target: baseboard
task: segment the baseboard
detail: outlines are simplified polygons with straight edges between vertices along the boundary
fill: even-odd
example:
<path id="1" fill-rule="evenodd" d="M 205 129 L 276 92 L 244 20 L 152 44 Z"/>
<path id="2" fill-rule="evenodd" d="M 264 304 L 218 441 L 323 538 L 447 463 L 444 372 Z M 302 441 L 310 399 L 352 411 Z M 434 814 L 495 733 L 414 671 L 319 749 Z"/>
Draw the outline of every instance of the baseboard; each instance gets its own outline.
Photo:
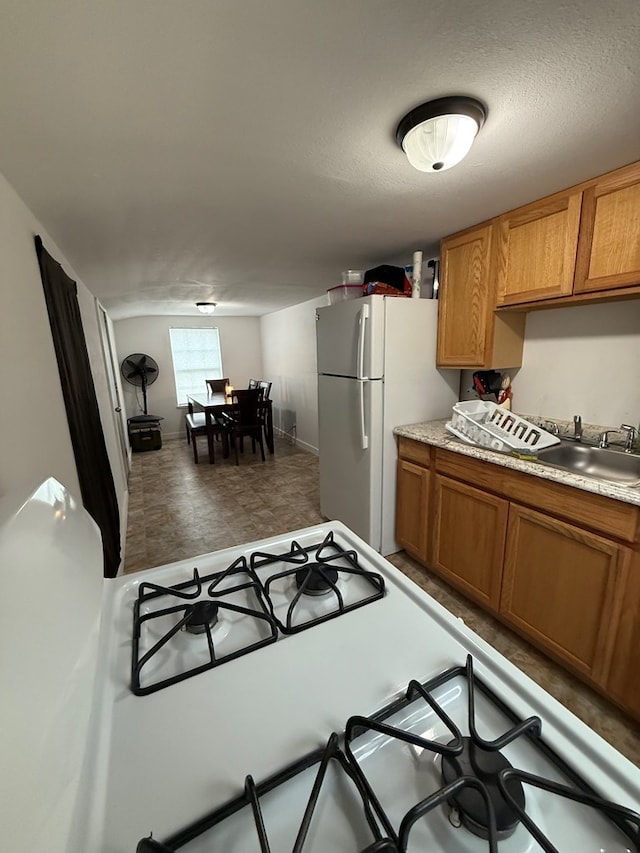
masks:
<path id="1" fill-rule="evenodd" d="M 302 440 L 298 439 L 296 442 L 296 445 L 301 447 L 314 455 L 319 456 L 319 449 Z"/>
<path id="2" fill-rule="evenodd" d="M 296 438 L 295 445 L 317 456 L 319 455 L 319 449 L 316 447 L 298 438 Z M 165 441 L 180 439 L 185 439 L 185 435 L 183 431 L 177 432 L 162 432 L 162 440 Z M 291 435 L 277 428 L 274 428 L 274 435 L 291 440 Z"/>
<path id="3" fill-rule="evenodd" d="M 295 442 L 293 442 L 296 446 L 300 447 L 305 450 L 312 453 L 317 456 L 319 456 L 319 449 L 300 439 L 296 438 Z M 291 435 L 288 433 L 278 428 L 274 428 L 274 435 L 287 439 L 291 440 Z"/>

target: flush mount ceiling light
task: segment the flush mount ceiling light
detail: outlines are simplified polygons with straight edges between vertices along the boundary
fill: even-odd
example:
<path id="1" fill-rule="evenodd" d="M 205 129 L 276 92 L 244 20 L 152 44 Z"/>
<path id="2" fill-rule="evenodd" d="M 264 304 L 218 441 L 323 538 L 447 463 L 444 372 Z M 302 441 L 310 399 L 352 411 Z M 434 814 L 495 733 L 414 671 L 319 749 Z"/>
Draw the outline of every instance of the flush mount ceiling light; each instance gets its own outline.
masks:
<path id="1" fill-rule="evenodd" d="M 448 169 L 460 162 L 468 153 L 478 132 L 484 123 L 486 116 L 486 109 L 482 103 L 474 98 L 463 96 L 453 96 L 434 100 L 421 105 L 409 112 L 399 123 L 396 132 L 396 141 L 405 152 L 411 165 L 422 172 L 436 172 Z"/>
<path id="2" fill-rule="evenodd" d="M 201 313 L 206 314 L 213 314 L 216 308 L 216 303 L 210 302 L 199 302 L 195 305 Z"/>

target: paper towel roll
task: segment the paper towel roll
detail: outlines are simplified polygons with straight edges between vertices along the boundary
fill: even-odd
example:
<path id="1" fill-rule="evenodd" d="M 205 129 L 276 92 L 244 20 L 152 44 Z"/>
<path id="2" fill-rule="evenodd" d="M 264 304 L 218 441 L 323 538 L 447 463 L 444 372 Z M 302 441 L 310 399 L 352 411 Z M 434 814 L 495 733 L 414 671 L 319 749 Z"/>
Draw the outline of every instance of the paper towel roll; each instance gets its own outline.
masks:
<path id="1" fill-rule="evenodd" d="M 412 291 L 412 298 L 420 298 L 422 275 L 422 251 L 416 251 L 413 255 Z"/>

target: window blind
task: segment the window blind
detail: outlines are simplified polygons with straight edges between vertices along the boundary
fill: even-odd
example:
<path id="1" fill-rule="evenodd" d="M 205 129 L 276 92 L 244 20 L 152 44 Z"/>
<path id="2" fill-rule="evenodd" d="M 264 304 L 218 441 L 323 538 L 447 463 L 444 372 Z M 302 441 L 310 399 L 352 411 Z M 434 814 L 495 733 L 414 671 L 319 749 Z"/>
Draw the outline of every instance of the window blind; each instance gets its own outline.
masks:
<path id="1" fill-rule="evenodd" d="M 169 330 L 176 390 L 177 405 L 187 405 L 187 395 L 206 392 L 206 379 L 223 378 L 219 333 L 217 328 L 173 328 Z"/>

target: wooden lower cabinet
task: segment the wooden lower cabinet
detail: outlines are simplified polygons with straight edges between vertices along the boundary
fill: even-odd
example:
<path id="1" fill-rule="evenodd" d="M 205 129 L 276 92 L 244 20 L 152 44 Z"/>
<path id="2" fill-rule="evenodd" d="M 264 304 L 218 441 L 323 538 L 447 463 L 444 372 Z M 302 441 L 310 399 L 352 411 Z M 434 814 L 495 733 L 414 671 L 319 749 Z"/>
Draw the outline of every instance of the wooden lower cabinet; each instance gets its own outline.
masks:
<path id="1" fill-rule="evenodd" d="M 440 475 L 435 475 L 433 538 L 433 545 L 430 563 L 434 569 L 471 598 L 496 611 L 499 605 L 508 508 L 508 501 L 465 484 Z"/>
<path id="2" fill-rule="evenodd" d="M 402 437 L 399 444 L 397 537 L 400 544 L 416 559 L 443 578 L 640 720 L 640 507 L 565 486 Z"/>
<path id="3" fill-rule="evenodd" d="M 527 508 L 511 504 L 510 508 L 500 606 L 501 617 L 531 640 L 594 681 L 602 680 L 612 644 L 611 616 L 615 609 L 615 593 L 622 563 L 624 548 L 595 534 Z"/>
<path id="4" fill-rule="evenodd" d="M 631 553 L 629 569 L 624 582 L 620 613 L 616 628 L 615 638 L 606 687 L 609 695 L 637 717 L 640 717 L 640 550 L 636 550 Z"/>
<path id="5" fill-rule="evenodd" d="M 396 538 L 399 544 L 410 554 L 423 562 L 427 561 L 427 535 L 428 527 L 427 520 L 429 512 L 429 481 L 430 473 L 428 469 L 413 462 L 403 459 L 399 459 L 397 465 L 396 531 Z"/>

